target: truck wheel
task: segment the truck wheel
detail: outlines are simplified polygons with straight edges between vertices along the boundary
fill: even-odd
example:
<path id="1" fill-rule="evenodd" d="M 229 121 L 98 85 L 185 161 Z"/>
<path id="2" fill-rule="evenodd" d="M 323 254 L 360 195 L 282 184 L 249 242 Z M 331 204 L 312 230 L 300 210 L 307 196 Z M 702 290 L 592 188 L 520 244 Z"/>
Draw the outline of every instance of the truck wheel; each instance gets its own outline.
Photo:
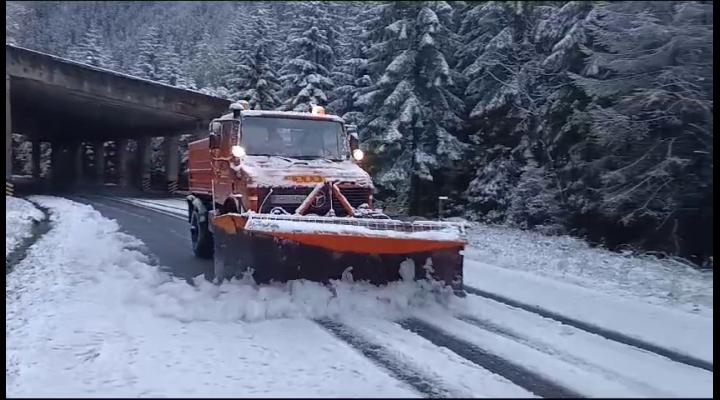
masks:
<path id="1" fill-rule="evenodd" d="M 191 239 L 193 251 L 196 257 L 207 259 L 212 258 L 213 254 L 213 240 L 212 235 L 208 228 L 207 218 L 205 222 L 200 222 L 197 209 L 194 209 L 192 214 L 190 223 L 191 225 Z"/>

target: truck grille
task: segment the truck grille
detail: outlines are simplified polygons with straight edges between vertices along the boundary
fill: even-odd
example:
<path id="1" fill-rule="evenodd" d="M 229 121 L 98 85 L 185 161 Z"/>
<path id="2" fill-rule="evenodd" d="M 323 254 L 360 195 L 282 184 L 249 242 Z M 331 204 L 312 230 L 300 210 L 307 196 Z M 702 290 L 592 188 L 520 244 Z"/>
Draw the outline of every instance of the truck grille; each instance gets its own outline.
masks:
<path id="1" fill-rule="evenodd" d="M 301 205 L 303 200 L 309 195 L 313 188 L 311 187 L 299 187 L 295 188 L 282 188 L 274 189 L 259 212 L 263 213 L 267 213 L 276 207 L 280 207 L 290 214 L 294 214 L 295 210 Z M 357 187 L 340 187 L 340 190 L 352 206 L 356 208 L 362 204 L 367 203 L 372 189 Z M 322 192 L 325 196 L 326 201 L 321 206 L 317 207 L 313 203 L 306 213 L 324 216 L 330 209 L 330 193 L 329 188 L 324 188 Z M 337 216 L 348 216 L 337 199 L 332 198 L 332 206 Z M 269 193 L 269 189 L 262 189 L 259 194 L 259 201 L 262 202 Z"/>
<path id="2" fill-rule="evenodd" d="M 339 187 L 340 191 L 346 198 L 351 205 L 356 208 L 362 204 L 369 202 L 369 196 L 371 192 L 369 188 L 355 187 Z M 334 200 L 333 206 L 341 207 L 339 203 L 336 199 L 332 199 Z"/>

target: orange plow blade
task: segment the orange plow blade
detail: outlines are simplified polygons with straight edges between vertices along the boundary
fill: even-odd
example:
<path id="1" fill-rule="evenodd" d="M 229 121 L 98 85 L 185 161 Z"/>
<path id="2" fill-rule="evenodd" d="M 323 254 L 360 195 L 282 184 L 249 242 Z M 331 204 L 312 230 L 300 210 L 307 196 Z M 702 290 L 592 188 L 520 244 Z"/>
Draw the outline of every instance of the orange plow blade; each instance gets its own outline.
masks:
<path id="1" fill-rule="evenodd" d="M 462 254 L 465 244 L 463 227 L 457 224 L 427 221 L 414 223 L 385 219 L 348 218 L 255 214 L 228 214 L 213 218 L 215 250 L 215 262 L 220 263 L 230 275 L 240 275 L 252 267 L 254 280 L 259 283 L 274 281 L 282 282 L 295 279 L 306 279 L 322 282 L 347 277 L 349 273 L 355 281 L 368 281 L 374 284 L 382 284 L 406 278 L 409 274 L 415 279 L 431 278 L 451 287 L 458 294 L 462 294 Z"/>

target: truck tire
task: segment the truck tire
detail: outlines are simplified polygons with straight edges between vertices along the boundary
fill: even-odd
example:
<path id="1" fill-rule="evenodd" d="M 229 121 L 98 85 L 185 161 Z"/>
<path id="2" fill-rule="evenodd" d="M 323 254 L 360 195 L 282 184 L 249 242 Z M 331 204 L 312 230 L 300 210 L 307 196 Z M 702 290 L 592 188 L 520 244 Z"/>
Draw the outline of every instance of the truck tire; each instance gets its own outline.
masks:
<path id="1" fill-rule="evenodd" d="M 212 233 L 209 231 L 207 217 L 204 222 L 200 222 L 198 210 L 195 208 L 192 213 L 190 222 L 191 228 L 191 240 L 193 251 L 196 257 L 205 259 L 209 259 L 213 257 L 213 242 Z"/>

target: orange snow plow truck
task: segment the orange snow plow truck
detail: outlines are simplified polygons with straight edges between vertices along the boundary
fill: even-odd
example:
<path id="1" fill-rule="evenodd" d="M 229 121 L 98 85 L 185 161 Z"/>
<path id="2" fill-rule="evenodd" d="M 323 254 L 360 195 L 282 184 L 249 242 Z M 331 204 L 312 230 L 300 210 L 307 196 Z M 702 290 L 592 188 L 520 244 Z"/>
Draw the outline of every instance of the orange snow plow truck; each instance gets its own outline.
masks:
<path id="1" fill-rule="evenodd" d="M 409 222 L 393 219 L 373 207 L 373 184 L 368 174 L 358 164 L 363 157 L 354 127 L 346 124 L 341 117 L 325 114 L 323 107 L 315 106 L 309 113 L 249 110 L 247 102 L 241 101 L 230 106 L 231 112 L 210 122 L 209 137 L 189 143 L 189 184 L 191 193 L 187 198 L 192 247 L 196 256 L 215 259 L 205 272 L 205 278 L 218 283 L 226 279 L 251 276 L 259 284 L 300 279 L 325 282 L 335 278 L 380 284 L 402 279 L 430 279 L 450 287 L 458 295 L 464 295 L 462 281 L 463 271 L 464 225 L 449 222 L 427 221 Z"/>

